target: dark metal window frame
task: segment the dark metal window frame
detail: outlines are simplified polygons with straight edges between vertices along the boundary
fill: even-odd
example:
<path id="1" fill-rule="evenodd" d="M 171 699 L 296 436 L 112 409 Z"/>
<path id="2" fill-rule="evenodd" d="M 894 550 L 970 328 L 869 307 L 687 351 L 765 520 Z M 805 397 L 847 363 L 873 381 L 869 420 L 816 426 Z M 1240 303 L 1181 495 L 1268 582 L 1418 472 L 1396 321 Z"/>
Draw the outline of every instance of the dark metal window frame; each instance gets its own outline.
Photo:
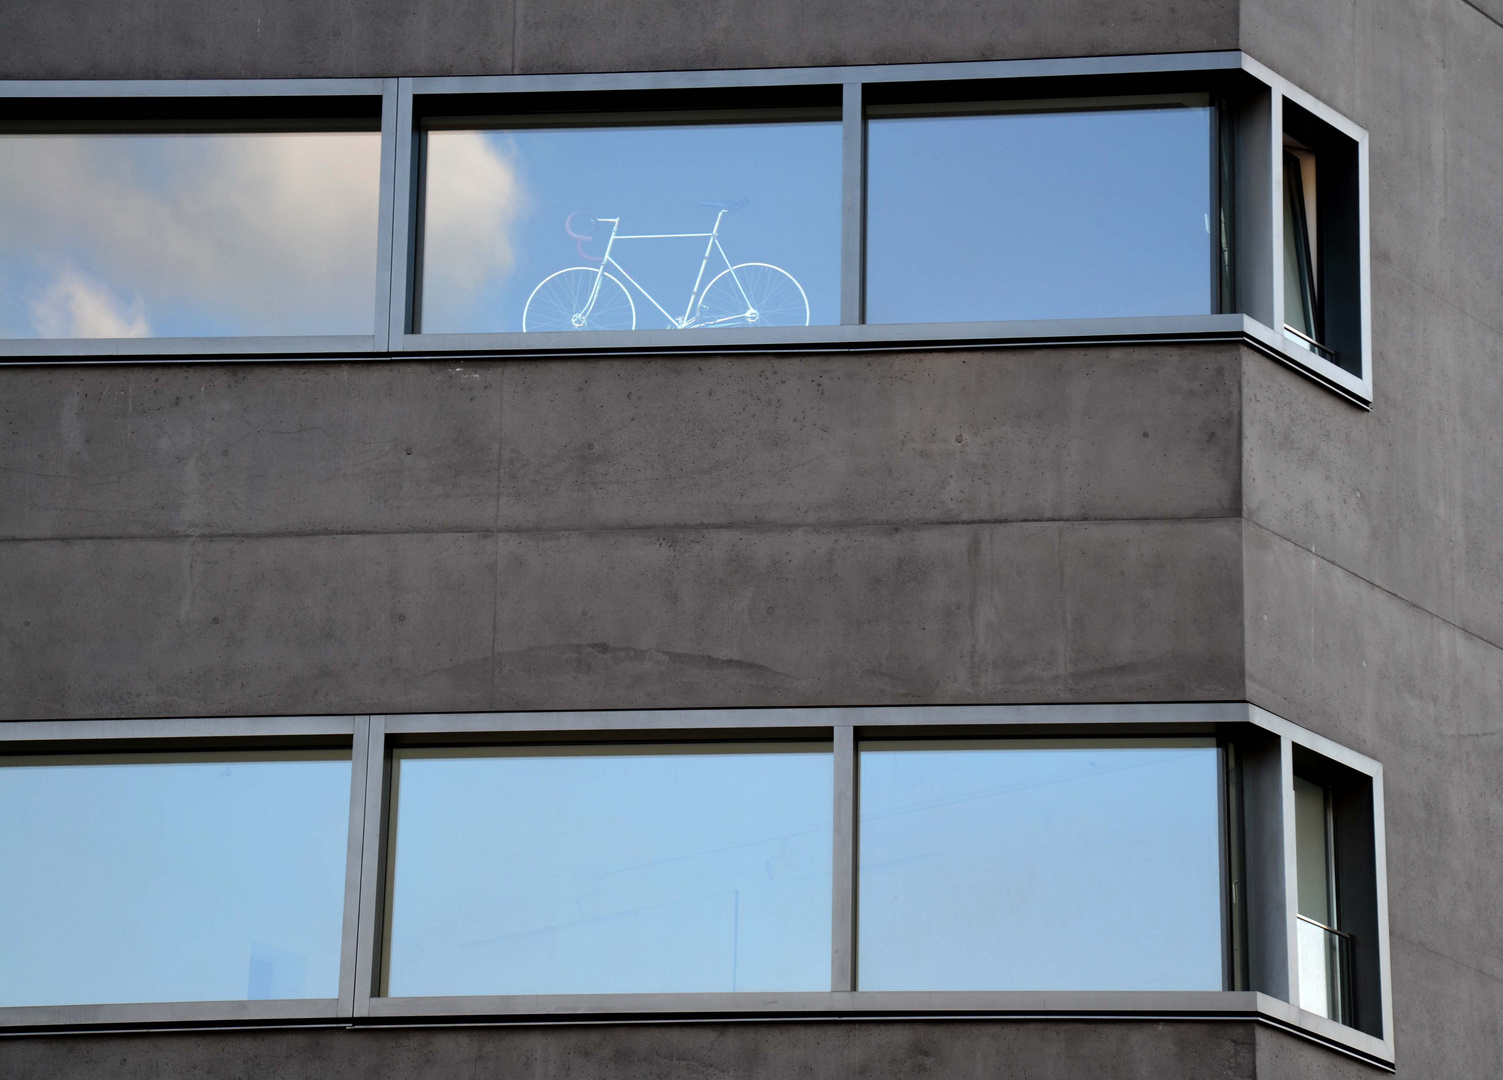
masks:
<path id="1" fill-rule="evenodd" d="M 476 1022 L 553 1023 L 579 1019 L 936 1017 L 1236 1019 L 1269 1023 L 1380 1065 L 1392 1064 L 1381 764 L 1247 703 L 796 708 L 9 722 L 0 725 L 0 754 L 195 751 L 255 748 L 350 747 L 352 778 L 339 995 L 338 999 L 0 1007 L 0 1031 L 83 1030 L 259 1024 L 361 1025 Z M 483 997 L 382 997 L 379 992 L 386 881 L 392 751 L 401 747 L 514 743 L 618 744 L 624 741 L 756 741 L 812 738 L 832 741 L 834 777 L 831 982 L 829 992 L 558 995 Z M 857 905 L 857 752 L 863 736 L 1020 738 L 1214 736 L 1223 762 L 1221 828 L 1225 989 L 1217 991 L 862 991 L 855 969 Z M 1371 917 L 1365 939 L 1373 998 L 1365 1031 L 1298 1009 L 1293 784 L 1296 756 L 1305 770 L 1315 761 L 1361 782 L 1367 813 L 1355 817 L 1369 861 L 1352 872 L 1370 877 Z"/>
<path id="2" fill-rule="evenodd" d="M 14 82 L 0 84 L 0 99 L 144 101 L 258 97 L 315 104 L 320 95 L 368 95 L 380 98 L 382 142 L 375 323 L 369 336 L 0 340 L 0 362 L 38 363 L 161 360 L 579 355 L 693 351 L 785 351 L 1041 346 L 1098 343 L 1238 341 L 1294 368 L 1361 406 L 1372 402 L 1368 251 L 1367 132 L 1242 52 L 1223 52 L 903 65 L 608 74 L 177 82 Z M 842 133 L 841 323 L 822 327 L 615 331 L 562 334 L 426 334 L 414 331 L 420 186 L 421 120 L 430 103 L 447 98 L 487 99 L 528 111 L 528 99 L 579 99 L 607 119 L 612 96 L 706 94 L 729 107 L 738 95 L 752 101 L 776 93 L 785 103 L 802 92 L 840 102 Z M 1193 92 L 1235 86 L 1236 103 L 1216 105 L 1211 163 L 1218 314 L 1162 317 L 881 325 L 863 322 L 866 105 L 897 93 L 965 95 L 984 85 L 997 97 L 1088 97 L 1127 93 L 1147 82 Z M 1353 142 L 1357 149 L 1358 281 L 1351 283 L 1342 367 L 1293 343 L 1282 331 L 1282 117 L 1286 100 Z"/>

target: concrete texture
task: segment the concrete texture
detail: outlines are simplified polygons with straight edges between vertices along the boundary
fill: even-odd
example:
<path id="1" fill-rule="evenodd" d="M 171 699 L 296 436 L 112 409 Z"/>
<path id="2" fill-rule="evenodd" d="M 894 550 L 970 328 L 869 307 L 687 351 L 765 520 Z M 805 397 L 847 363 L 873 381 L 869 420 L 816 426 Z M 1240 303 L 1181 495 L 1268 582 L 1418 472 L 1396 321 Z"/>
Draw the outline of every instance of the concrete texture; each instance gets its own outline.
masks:
<path id="1" fill-rule="evenodd" d="M 1240 498 L 1238 431 L 1241 353 L 1233 346 L 1167 348 L 567 361 L 17 368 L 0 377 L 0 539 L 491 530 L 1200 518 L 1236 516 Z"/>
<path id="2" fill-rule="evenodd" d="M 1273 1029 L 1241 1021 L 1051 1022 L 922 1021 L 570 1026 L 543 1028 L 285 1031 L 72 1036 L 0 1040 L 0 1071 L 11 1080 L 49 1080 L 61 1076 L 110 1076 L 118 1080 L 157 1080 L 162 1077 L 210 1076 L 234 1080 L 275 1076 L 280 1080 L 406 1080 L 422 1076 L 487 1080 L 524 1076 L 538 1080 L 661 1080 L 686 1077 L 742 1077 L 748 1080 L 781 1080 L 788 1077 L 861 1077 L 865 1080 L 908 1080 L 916 1075 L 941 1080 L 1221 1080 L 1351 1080 L 1383 1076 L 1383 1072 Z"/>
<path id="3" fill-rule="evenodd" d="M 1043 6 L 1018 0 L 986 5 L 954 0 L 915 5 L 888 0 L 724 0 L 711 4 L 683 1 L 625 5 L 591 0 L 454 0 L 307 3 L 301 0 L 143 0 L 103 5 L 93 0 L 60 0 L 45 4 L 6 3 L 0 15 L 0 78 L 228 78 L 537 73 L 902 62 L 1235 49 L 1238 13 L 1235 0 L 1208 0 L 1192 5 L 1144 0 L 1068 0 Z"/>

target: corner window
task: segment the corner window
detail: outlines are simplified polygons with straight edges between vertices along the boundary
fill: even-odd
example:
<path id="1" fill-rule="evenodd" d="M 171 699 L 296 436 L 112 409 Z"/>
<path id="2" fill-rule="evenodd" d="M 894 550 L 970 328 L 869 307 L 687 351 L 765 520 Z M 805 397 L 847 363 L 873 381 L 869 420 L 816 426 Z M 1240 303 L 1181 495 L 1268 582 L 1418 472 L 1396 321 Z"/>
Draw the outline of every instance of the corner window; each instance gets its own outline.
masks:
<path id="1" fill-rule="evenodd" d="M 767 113 L 759 121 L 734 113 L 521 116 L 492 126 L 438 118 L 425 126 L 418 327 L 424 334 L 712 329 L 826 325 L 840 322 L 841 181 L 842 147 L 838 112 L 808 109 Z"/>
<path id="2" fill-rule="evenodd" d="M 1351 1023 L 1349 935 L 1339 928 L 1334 822 L 1331 793 L 1326 787 L 1297 775 L 1294 781 L 1294 803 L 1296 827 L 1297 899 L 1297 962 L 1299 997 L 1302 1007 L 1342 1023 Z"/>
<path id="3" fill-rule="evenodd" d="M 1281 170 L 1282 203 L 1281 290 L 1282 327 L 1286 340 L 1324 361 L 1361 378 L 1364 372 L 1365 315 L 1363 310 L 1360 148 L 1355 140 L 1287 98 L 1282 102 Z"/>
<path id="4" fill-rule="evenodd" d="M 934 106 L 873 105 L 866 114 L 868 167 L 866 313 L 871 323 L 936 323 L 1210 314 L 1215 310 L 1212 183 L 1214 153 L 1210 102 L 1203 97 Z"/>

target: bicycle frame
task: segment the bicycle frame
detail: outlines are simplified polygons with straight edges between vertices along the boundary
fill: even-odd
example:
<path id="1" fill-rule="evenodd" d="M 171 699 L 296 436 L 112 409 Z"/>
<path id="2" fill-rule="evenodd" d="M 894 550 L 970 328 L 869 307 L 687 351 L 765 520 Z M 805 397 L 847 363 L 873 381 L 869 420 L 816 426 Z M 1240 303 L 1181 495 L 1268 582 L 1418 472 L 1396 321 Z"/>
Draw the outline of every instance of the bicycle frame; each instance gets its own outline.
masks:
<path id="1" fill-rule="evenodd" d="M 582 314 L 587 315 L 591 312 L 598 297 L 601 283 L 607 266 L 612 266 L 678 329 L 684 329 L 694 325 L 693 314 L 705 277 L 705 273 L 711 253 L 718 252 L 750 309 L 751 304 L 729 258 L 718 240 L 718 229 L 728 210 L 719 210 L 712 231 L 705 233 L 658 234 L 619 234 L 620 218 L 598 218 L 598 222 L 611 222 L 612 228 L 590 296 Z M 683 318 L 675 318 L 611 255 L 616 241 L 636 240 L 677 239 L 683 238 L 707 238 L 707 243 L 696 279 Z M 712 325 L 730 320 L 716 320 L 703 325 Z"/>

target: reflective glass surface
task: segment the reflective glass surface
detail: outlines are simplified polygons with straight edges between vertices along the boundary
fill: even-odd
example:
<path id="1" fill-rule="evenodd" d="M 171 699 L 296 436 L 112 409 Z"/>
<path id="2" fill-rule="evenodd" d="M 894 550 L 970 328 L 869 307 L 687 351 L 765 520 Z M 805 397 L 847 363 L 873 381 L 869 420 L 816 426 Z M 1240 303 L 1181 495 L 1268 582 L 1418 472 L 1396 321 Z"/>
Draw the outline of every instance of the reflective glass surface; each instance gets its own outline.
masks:
<path id="1" fill-rule="evenodd" d="M 399 751 L 386 981 L 391 996 L 789 990 L 829 990 L 831 936 L 832 760 L 827 743 L 783 749 L 747 745 L 738 752 L 680 747 Z"/>
<path id="2" fill-rule="evenodd" d="M 117 757 L 82 759 L 0 758 L 0 1006 L 337 997 L 350 791 L 349 752 L 327 754 Z"/>
<path id="3" fill-rule="evenodd" d="M 1217 751 L 1211 744 L 901 743 L 865 743 L 860 752 L 859 985 L 864 990 L 1218 990 L 1223 988 Z"/>
<path id="4" fill-rule="evenodd" d="M 239 134 L 0 135 L 0 338 L 104 338 L 373 333 L 381 136 L 374 132 Z"/>
<path id="5" fill-rule="evenodd" d="M 587 330 L 668 329 L 684 323 L 712 327 L 838 323 L 841 184 L 841 131 L 838 122 L 800 122 L 430 131 L 427 136 L 423 223 L 420 328 L 424 333 Z M 706 254 L 709 236 L 666 236 L 715 232 L 718 246 Z M 619 236 L 651 236 L 655 239 L 611 240 L 612 229 Z"/>
<path id="6" fill-rule="evenodd" d="M 942 116 L 876 117 L 868 122 L 867 321 L 872 323 L 953 322 L 1202 314 L 1211 312 L 1211 111 L 1200 106 Z"/>

